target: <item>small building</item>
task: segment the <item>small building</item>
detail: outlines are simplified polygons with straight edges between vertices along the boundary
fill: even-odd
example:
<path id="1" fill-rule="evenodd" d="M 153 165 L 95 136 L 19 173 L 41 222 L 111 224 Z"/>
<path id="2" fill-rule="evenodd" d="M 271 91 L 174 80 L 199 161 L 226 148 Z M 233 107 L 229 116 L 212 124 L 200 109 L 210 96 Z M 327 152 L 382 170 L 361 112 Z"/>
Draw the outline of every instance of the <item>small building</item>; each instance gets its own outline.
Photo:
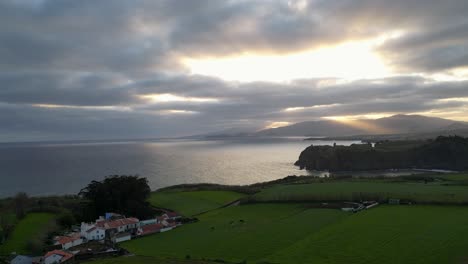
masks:
<path id="1" fill-rule="evenodd" d="M 16 255 L 10 262 L 10 264 L 31 264 L 33 263 L 33 259 L 31 257 L 23 255 Z"/>
<path id="2" fill-rule="evenodd" d="M 141 226 L 138 230 L 137 235 L 140 236 L 142 236 L 156 233 L 161 232 L 161 230 L 165 227 L 161 224 L 149 224 L 151 225 L 147 225 Z"/>
<path id="3" fill-rule="evenodd" d="M 50 264 L 65 263 L 73 259 L 74 254 L 61 250 L 52 250 L 54 251 L 47 252 L 43 260 L 44 264 Z"/>
<path id="4" fill-rule="evenodd" d="M 150 219 L 144 220 L 139 222 L 139 225 L 140 227 L 148 225 L 157 224 L 157 220 L 158 221 L 155 217 L 154 219 Z"/>
<path id="5" fill-rule="evenodd" d="M 117 232 L 124 232 L 128 230 L 138 228 L 139 224 L 139 220 L 136 218 L 122 218 L 124 219 L 120 219 L 108 221 L 104 221 L 96 222 L 96 226 L 99 227 L 106 229 L 106 230 L 111 229 L 116 229 Z"/>
<path id="6" fill-rule="evenodd" d="M 112 242 L 114 243 L 118 243 L 126 241 L 131 240 L 131 234 L 129 233 L 119 233 L 115 234 L 112 238 Z"/>
<path id="7" fill-rule="evenodd" d="M 98 240 L 98 241 L 101 240 L 105 239 L 105 237 L 106 233 L 104 228 L 97 226 L 95 226 L 81 234 L 81 235 L 89 241 Z"/>
<path id="8" fill-rule="evenodd" d="M 388 203 L 392 205 L 399 205 L 400 203 L 400 199 L 396 199 L 390 198 Z"/>
<path id="9" fill-rule="evenodd" d="M 69 249 L 69 248 L 83 244 L 83 240 L 80 236 L 80 233 L 73 233 L 67 236 L 60 236 L 55 238 L 55 245 L 61 245 L 62 249 Z"/>
<path id="10" fill-rule="evenodd" d="M 120 218 L 116 219 L 114 218 L 119 217 L 119 215 L 109 213 L 107 216 L 110 220 L 106 220 L 104 217 L 100 217 L 95 223 L 82 223 L 80 235 L 90 241 L 95 240 L 103 240 L 107 238 L 112 239 L 116 234 L 121 233 L 127 233 L 136 234 L 137 230 L 139 226 L 139 219 L 135 218 Z"/>
<path id="11" fill-rule="evenodd" d="M 162 215 L 164 217 L 168 219 L 172 219 L 177 220 L 175 219 L 180 219 L 181 217 L 178 213 L 174 212 L 166 212 L 166 213 Z"/>
<path id="12" fill-rule="evenodd" d="M 168 219 L 164 216 L 160 216 L 156 218 L 156 223 L 161 224 L 167 224 L 166 219 Z"/>

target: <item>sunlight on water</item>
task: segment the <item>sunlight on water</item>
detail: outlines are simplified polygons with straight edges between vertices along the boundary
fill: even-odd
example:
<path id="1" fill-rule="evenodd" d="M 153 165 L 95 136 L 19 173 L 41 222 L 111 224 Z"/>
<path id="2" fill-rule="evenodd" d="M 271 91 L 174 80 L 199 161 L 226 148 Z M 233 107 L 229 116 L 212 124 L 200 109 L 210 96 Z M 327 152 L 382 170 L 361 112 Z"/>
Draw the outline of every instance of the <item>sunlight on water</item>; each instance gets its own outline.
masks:
<path id="1" fill-rule="evenodd" d="M 304 141 L 298 138 L 286 139 L 225 140 L 209 141 L 172 141 L 132 142 L 69 144 L 53 144 L 10 146 L 0 146 L 0 175 L 1 181 L 0 196 L 7 196 L 22 191 L 37 195 L 72 193 L 76 193 L 92 180 L 98 180 L 107 175 L 120 174 L 137 174 L 148 178 L 151 188 L 155 189 L 171 185 L 185 183 L 199 183 L 246 184 L 277 179 L 292 175 L 308 175 L 307 171 L 301 171 L 293 165 L 302 150 L 311 144 L 318 145 L 332 145 L 333 141 Z M 349 145 L 352 141 L 338 143 Z"/>

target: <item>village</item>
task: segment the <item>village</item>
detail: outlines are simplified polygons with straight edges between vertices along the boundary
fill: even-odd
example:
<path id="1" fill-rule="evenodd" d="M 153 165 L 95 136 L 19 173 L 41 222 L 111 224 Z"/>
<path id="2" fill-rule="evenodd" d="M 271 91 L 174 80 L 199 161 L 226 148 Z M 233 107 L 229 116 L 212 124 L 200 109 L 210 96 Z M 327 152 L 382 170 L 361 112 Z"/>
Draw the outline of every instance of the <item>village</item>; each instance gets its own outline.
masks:
<path id="1" fill-rule="evenodd" d="M 119 247 L 119 243 L 158 233 L 166 232 L 178 227 L 186 223 L 196 221 L 196 219 L 191 219 L 183 218 L 181 214 L 164 209 L 163 214 L 156 217 L 144 220 L 140 220 L 134 217 L 127 217 L 123 215 L 110 212 L 101 216 L 93 222 L 81 222 L 81 225 L 75 226 L 68 232 L 64 232 L 64 234 L 53 238 L 54 242 L 43 256 L 38 256 L 34 257 L 23 255 L 15 255 L 10 262 L 12 264 L 48 264 L 71 263 L 80 262 L 89 260 L 129 254 L 131 253 Z M 364 201 L 360 202 L 342 202 L 318 203 L 310 207 L 334 209 L 339 209 L 346 212 L 356 213 L 380 205 L 375 201 Z M 393 204 L 400 204 L 400 199 L 393 199 L 388 203 Z"/>
<path id="2" fill-rule="evenodd" d="M 160 216 L 151 219 L 141 220 L 134 217 L 128 217 L 115 213 L 107 213 L 90 223 L 82 222 L 81 226 L 73 228 L 72 232 L 68 232 L 63 235 L 54 237 L 54 245 L 50 247 L 50 250 L 42 256 L 38 256 L 34 257 L 22 255 L 17 255 L 11 260 L 10 264 L 47 264 L 70 263 L 81 260 L 125 254 L 117 245 L 118 243 L 157 233 L 166 232 L 182 225 L 182 216 L 175 212 L 167 211 Z"/>

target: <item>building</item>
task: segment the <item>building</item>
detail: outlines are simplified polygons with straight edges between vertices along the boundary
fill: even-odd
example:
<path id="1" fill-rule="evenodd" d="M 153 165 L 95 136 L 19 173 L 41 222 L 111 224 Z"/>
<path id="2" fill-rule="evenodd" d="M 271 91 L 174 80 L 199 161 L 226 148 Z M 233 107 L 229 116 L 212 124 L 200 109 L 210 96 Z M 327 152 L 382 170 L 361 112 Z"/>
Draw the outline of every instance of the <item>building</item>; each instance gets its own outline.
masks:
<path id="1" fill-rule="evenodd" d="M 87 223 L 82 224 L 81 231 L 80 233 L 81 237 L 82 237 L 89 241 L 98 240 L 103 240 L 105 239 L 106 231 L 104 228 L 98 226 L 86 224 Z"/>
<path id="2" fill-rule="evenodd" d="M 130 231 L 139 227 L 139 219 L 135 218 L 124 218 L 122 219 L 113 220 L 107 221 L 102 221 L 96 222 L 96 227 L 100 227 L 105 229 L 106 230 L 111 230 L 113 229 L 117 231 L 117 233 Z"/>
<path id="3" fill-rule="evenodd" d="M 83 244 L 83 240 L 80 233 L 72 233 L 72 234 L 65 236 L 59 236 L 54 239 L 55 241 L 55 245 L 61 245 L 62 249 L 69 249 L 69 248 Z"/>
<path id="4" fill-rule="evenodd" d="M 17 256 L 13 258 L 10 262 L 10 264 L 31 264 L 33 263 L 33 259 L 31 257 L 22 255 L 17 255 Z"/>
<path id="5" fill-rule="evenodd" d="M 171 219 L 176 220 L 181 218 L 181 217 L 178 213 L 174 212 L 167 212 L 161 216 L 165 217 L 167 219 Z"/>
<path id="6" fill-rule="evenodd" d="M 132 218 L 126 218 L 117 214 L 107 213 L 105 217 L 101 217 L 97 219 L 95 223 L 82 223 L 80 232 L 81 236 L 89 241 L 96 240 L 101 240 L 108 239 L 113 241 L 116 235 L 122 233 L 128 233 L 131 235 L 136 235 L 137 231 L 140 226 L 140 222 L 139 219 L 131 217 Z"/>
<path id="7" fill-rule="evenodd" d="M 164 228 L 164 225 L 155 223 L 156 224 L 152 224 L 141 226 L 138 230 L 137 235 L 139 236 L 143 236 L 160 232 L 162 231 L 160 230 Z"/>
<path id="8" fill-rule="evenodd" d="M 153 219 L 151 219 L 140 221 L 139 224 L 140 227 L 147 225 L 149 225 L 156 224 L 158 220 L 155 218 Z"/>
<path id="9" fill-rule="evenodd" d="M 46 264 L 50 264 L 65 263 L 72 260 L 74 255 L 68 252 L 61 250 L 52 250 L 54 251 L 47 252 L 45 256 L 44 255 L 43 263 Z"/>
<path id="10" fill-rule="evenodd" d="M 111 239 L 113 243 L 118 243 L 126 241 L 131 240 L 131 234 L 129 233 L 118 233 L 114 235 Z"/>
<path id="11" fill-rule="evenodd" d="M 183 216 L 181 216 L 175 212 L 167 212 L 162 215 L 156 218 L 156 223 L 161 224 L 165 226 L 167 226 L 171 225 L 176 222 L 179 222 L 182 217 Z"/>

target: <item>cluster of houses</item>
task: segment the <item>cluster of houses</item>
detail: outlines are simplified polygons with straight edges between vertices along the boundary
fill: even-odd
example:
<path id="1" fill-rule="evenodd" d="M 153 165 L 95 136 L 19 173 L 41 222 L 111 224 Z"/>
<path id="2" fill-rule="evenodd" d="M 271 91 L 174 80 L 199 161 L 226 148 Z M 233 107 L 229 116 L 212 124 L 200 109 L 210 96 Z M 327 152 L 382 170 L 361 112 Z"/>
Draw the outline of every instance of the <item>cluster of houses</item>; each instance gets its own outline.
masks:
<path id="1" fill-rule="evenodd" d="M 15 264 L 30 264 L 34 263 L 43 264 L 67 263 L 73 261 L 75 256 L 81 252 L 80 248 L 86 248 L 86 244 L 92 242 L 111 243 L 117 243 L 152 234 L 171 230 L 181 225 L 181 216 L 174 212 L 167 212 L 161 216 L 151 219 L 141 221 L 133 217 L 128 217 L 113 213 L 107 213 L 103 216 L 99 217 L 94 223 L 87 223 L 83 222 L 78 230 L 63 236 L 59 236 L 54 238 L 56 249 L 49 251 L 42 257 L 31 258 L 31 257 L 19 255 L 12 259 L 10 263 Z"/>

